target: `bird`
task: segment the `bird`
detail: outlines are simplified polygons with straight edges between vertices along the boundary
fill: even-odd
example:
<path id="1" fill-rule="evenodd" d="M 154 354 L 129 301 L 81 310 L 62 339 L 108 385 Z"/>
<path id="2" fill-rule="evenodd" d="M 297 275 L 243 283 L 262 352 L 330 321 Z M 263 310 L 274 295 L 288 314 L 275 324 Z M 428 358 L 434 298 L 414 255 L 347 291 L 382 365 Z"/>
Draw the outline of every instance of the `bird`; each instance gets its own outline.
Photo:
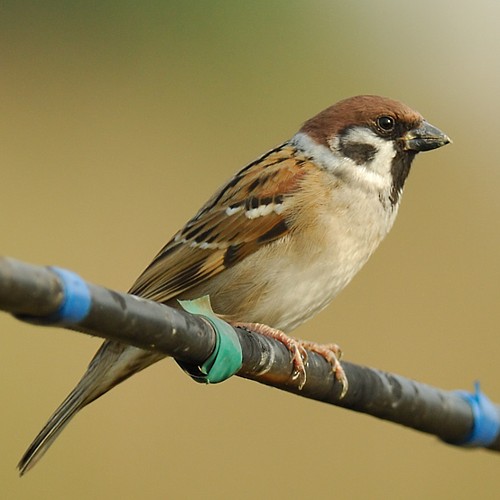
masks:
<path id="1" fill-rule="evenodd" d="M 247 165 L 230 178 L 172 238 L 160 251 L 131 287 L 128 293 L 179 308 L 178 300 L 192 299 L 208 295 L 215 313 L 233 325 L 247 327 L 278 338 L 290 349 L 296 368 L 300 371 L 305 348 L 316 350 L 334 364 L 334 371 L 343 376 L 334 347 L 294 339 L 287 334 L 326 307 L 362 267 L 392 227 L 400 205 L 403 189 L 415 156 L 420 152 L 436 149 L 451 142 L 448 136 L 425 120 L 421 114 L 399 101 L 375 95 L 360 95 L 339 101 L 306 121 L 294 136 Z M 114 341 L 106 341 L 95 354 L 81 380 L 54 413 L 21 458 L 18 467 L 21 476 L 34 466 L 77 412 L 127 378 L 163 358 L 163 354 L 143 350 Z"/>

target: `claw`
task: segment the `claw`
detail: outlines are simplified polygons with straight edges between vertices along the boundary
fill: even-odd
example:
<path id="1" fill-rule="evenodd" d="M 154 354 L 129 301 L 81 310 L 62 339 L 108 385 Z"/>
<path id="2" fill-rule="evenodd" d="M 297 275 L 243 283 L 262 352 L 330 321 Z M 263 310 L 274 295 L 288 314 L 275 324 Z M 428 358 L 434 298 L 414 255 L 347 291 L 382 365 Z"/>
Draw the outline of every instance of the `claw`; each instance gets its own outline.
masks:
<path id="1" fill-rule="evenodd" d="M 268 337 L 276 339 L 286 346 L 291 354 L 294 370 L 292 374 L 292 380 L 297 380 L 299 391 L 303 388 L 307 379 L 305 367 L 307 360 L 307 350 L 315 352 L 327 360 L 331 365 L 336 379 L 341 383 L 342 387 L 340 398 L 341 399 L 346 395 L 348 388 L 348 381 L 345 372 L 340 363 L 342 352 L 339 346 L 335 344 L 319 344 L 314 342 L 298 340 L 285 334 L 281 331 L 260 323 L 236 323 L 234 326 L 256 332 Z"/>
<path id="2" fill-rule="evenodd" d="M 340 361 L 342 357 L 342 351 L 337 344 L 320 344 L 308 341 L 300 341 L 303 347 L 322 356 L 331 364 L 333 372 L 337 381 L 341 382 L 342 388 L 340 398 L 341 399 L 347 394 L 348 388 L 348 380 Z"/>

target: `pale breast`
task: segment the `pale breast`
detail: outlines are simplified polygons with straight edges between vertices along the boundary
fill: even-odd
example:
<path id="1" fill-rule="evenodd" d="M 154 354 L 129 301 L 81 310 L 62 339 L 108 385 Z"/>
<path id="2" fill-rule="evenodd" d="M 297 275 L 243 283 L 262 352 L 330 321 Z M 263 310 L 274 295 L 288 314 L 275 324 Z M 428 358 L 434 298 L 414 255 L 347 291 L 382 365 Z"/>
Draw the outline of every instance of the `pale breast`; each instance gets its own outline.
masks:
<path id="1" fill-rule="evenodd" d="M 315 223 L 304 226 L 298 223 L 296 229 L 285 237 L 262 248 L 192 292 L 195 296 L 207 293 L 211 296 L 214 311 L 233 321 L 263 323 L 286 332 L 292 330 L 327 306 L 336 295 L 344 288 L 372 254 L 391 227 L 395 216 L 395 211 L 388 213 L 378 199 L 362 193 L 347 193 L 337 189 L 332 202 L 324 205 L 317 213 Z"/>

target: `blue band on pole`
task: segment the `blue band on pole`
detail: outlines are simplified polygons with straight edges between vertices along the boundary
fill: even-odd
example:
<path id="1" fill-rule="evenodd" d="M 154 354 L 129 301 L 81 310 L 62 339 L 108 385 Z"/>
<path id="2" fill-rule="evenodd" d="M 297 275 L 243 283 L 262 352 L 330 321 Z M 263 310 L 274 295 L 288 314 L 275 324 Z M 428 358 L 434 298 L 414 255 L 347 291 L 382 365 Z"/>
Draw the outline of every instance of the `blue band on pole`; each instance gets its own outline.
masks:
<path id="1" fill-rule="evenodd" d="M 214 350 L 210 357 L 200 366 L 193 366 L 186 363 L 177 361 L 184 370 L 194 380 L 201 383 L 218 383 L 227 379 L 239 371 L 242 365 L 242 349 L 237 335 L 233 327 L 216 316 L 211 307 L 209 296 L 205 296 L 194 300 L 180 300 L 178 301 L 183 309 L 192 314 L 199 315 L 208 321 L 213 327 L 216 334 L 216 345 Z"/>
<path id="2" fill-rule="evenodd" d="M 461 398 L 469 404 L 472 410 L 474 422 L 472 430 L 470 434 L 464 441 L 456 443 L 451 443 L 459 446 L 472 447 L 487 447 L 495 441 L 500 431 L 500 417 L 495 405 L 490 401 L 488 397 L 481 392 L 479 382 L 475 382 L 475 392 L 458 391 L 454 392 Z"/>
<path id="3" fill-rule="evenodd" d="M 63 301 L 58 311 L 43 319 L 46 321 L 53 323 L 76 324 L 83 320 L 87 315 L 91 306 L 91 294 L 85 281 L 79 276 L 71 271 L 52 266 L 48 268 L 59 277 L 62 283 L 64 296 Z"/>

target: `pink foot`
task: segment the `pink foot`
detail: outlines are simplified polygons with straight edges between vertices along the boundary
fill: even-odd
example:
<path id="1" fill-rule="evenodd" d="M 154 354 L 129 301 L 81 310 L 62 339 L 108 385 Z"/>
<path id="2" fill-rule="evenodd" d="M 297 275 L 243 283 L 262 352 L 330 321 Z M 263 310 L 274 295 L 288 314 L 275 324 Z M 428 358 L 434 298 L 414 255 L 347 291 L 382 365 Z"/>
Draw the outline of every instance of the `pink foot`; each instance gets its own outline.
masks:
<path id="1" fill-rule="evenodd" d="M 267 337 L 275 339 L 284 344 L 291 354 L 294 368 L 293 379 L 298 379 L 298 388 L 302 389 L 306 381 L 306 374 L 304 362 L 307 358 L 307 352 L 299 341 L 279 330 L 260 323 L 236 323 L 232 325 L 238 327 L 261 334 Z"/>
<path id="2" fill-rule="evenodd" d="M 298 380 L 299 384 L 297 388 L 302 389 L 306 381 L 306 374 L 304 362 L 307 360 L 307 350 L 315 352 L 327 360 L 331 365 L 336 378 L 342 385 L 342 390 L 340 398 L 344 397 L 348 389 L 348 381 L 345 372 L 340 363 L 342 352 L 338 345 L 334 344 L 320 344 L 309 341 L 298 340 L 285 334 L 281 331 L 260 323 L 236 323 L 234 326 L 249 330 L 277 340 L 284 344 L 291 353 L 294 370 L 293 378 Z"/>
<path id="3" fill-rule="evenodd" d="M 342 389 L 340 399 L 341 399 L 346 395 L 348 388 L 348 382 L 347 377 L 343 368 L 341 365 L 340 360 L 342 356 L 342 352 L 340 348 L 337 344 L 321 344 L 309 341 L 299 341 L 302 347 L 318 354 L 327 360 L 331 364 L 333 373 L 335 374 L 335 378 L 342 384 Z"/>

